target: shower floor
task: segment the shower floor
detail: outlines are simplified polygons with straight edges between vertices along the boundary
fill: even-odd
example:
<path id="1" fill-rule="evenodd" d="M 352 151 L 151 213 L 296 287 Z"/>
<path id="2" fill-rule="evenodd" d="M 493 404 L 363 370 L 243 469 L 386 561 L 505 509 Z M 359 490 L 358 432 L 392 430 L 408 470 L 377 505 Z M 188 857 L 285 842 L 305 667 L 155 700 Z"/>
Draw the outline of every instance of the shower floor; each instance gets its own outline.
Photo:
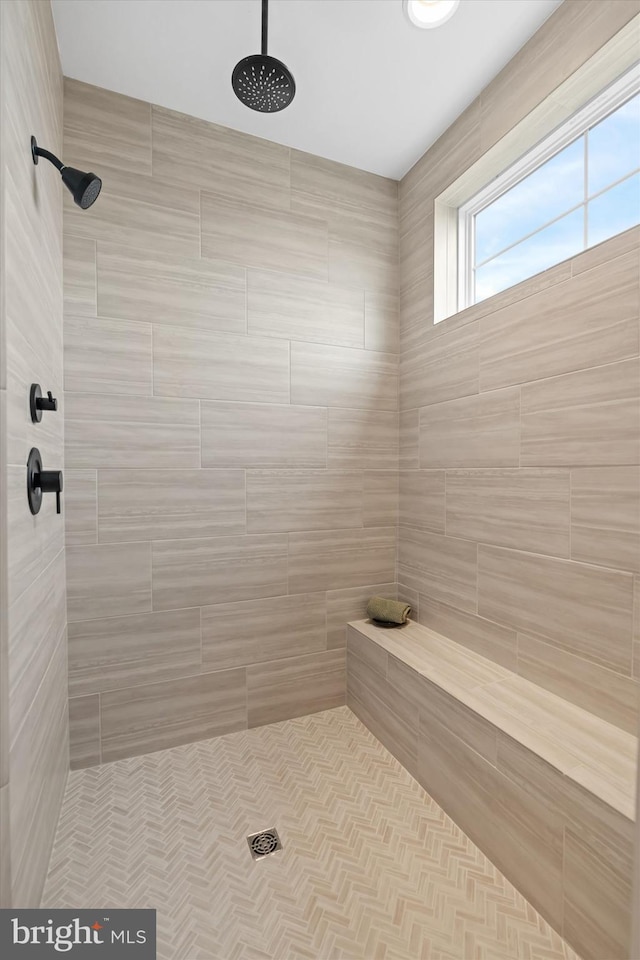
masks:
<path id="1" fill-rule="evenodd" d="M 70 773 L 42 903 L 49 907 L 153 907 L 158 911 L 158 958 L 165 960 L 334 960 L 578 960 L 577 956 L 346 707 L 335 710 Z M 259 861 L 252 860 L 246 836 L 272 826 L 278 830 L 284 849 Z"/>

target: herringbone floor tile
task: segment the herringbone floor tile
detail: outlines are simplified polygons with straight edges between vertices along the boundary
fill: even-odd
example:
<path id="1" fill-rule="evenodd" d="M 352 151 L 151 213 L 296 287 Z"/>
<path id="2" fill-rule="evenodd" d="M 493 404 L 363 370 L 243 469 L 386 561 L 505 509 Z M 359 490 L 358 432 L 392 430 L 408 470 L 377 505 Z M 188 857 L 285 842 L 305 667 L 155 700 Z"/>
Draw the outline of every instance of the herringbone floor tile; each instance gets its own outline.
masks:
<path id="1" fill-rule="evenodd" d="M 345 706 L 332 711 L 71 773 L 42 904 L 51 907 L 154 907 L 158 910 L 159 959 L 164 960 L 415 960 L 579 960 L 573 952 Z M 256 863 L 251 859 L 245 836 L 273 825 L 279 830 L 285 850 Z"/>

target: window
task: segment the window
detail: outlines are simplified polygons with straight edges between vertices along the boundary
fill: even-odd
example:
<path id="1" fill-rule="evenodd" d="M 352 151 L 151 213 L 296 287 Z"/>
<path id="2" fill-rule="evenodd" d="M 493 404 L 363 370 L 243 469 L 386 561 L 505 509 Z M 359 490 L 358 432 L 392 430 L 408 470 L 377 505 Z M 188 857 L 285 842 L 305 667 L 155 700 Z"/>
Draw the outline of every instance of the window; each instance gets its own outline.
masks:
<path id="1" fill-rule="evenodd" d="M 458 209 L 458 309 L 477 303 L 635 225 L 640 221 L 640 70 L 637 66 L 618 80 Z"/>

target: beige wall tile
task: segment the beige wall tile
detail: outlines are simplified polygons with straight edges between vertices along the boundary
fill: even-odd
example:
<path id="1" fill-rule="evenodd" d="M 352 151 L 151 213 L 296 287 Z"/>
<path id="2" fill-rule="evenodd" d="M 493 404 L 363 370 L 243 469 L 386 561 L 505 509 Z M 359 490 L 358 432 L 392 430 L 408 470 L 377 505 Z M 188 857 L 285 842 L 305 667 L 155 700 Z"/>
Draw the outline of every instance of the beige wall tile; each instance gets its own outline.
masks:
<path id="1" fill-rule="evenodd" d="M 289 533 L 289 591 L 294 594 L 322 590 L 331 590 L 357 586 L 362 584 L 393 582 L 395 575 L 395 529 L 387 527 L 296 533 Z"/>
<path id="2" fill-rule="evenodd" d="M 394 526 L 398 524 L 399 510 L 399 476 L 397 470 L 370 470 L 364 472 L 363 483 L 362 518 L 364 526 Z"/>
<path id="3" fill-rule="evenodd" d="M 640 680 L 640 578 L 634 576 L 634 593 L 633 616 L 633 674 L 636 680 Z"/>
<path id="4" fill-rule="evenodd" d="M 65 390 L 73 392 L 98 392 L 105 394 L 151 395 L 153 391 L 151 325 L 108 320 L 67 317 L 64 324 L 65 348 Z"/>
<path id="5" fill-rule="evenodd" d="M 640 368 L 637 358 L 524 385 L 522 389 L 522 428 L 521 465 L 600 465 L 638 463 L 640 459 L 640 435 L 637 426 L 640 416 Z"/>
<path id="6" fill-rule="evenodd" d="M 546 554 L 569 557 L 569 470 L 506 469 L 502 470 L 480 470 L 448 471 L 446 475 L 446 535 Z"/>
<path id="7" fill-rule="evenodd" d="M 252 533 L 270 533 L 358 527 L 363 524 L 363 513 L 366 507 L 363 503 L 363 473 L 336 471 L 281 471 L 247 471 L 247 532 Z"/>
<path id="8" fill-rule="evenodd" d="M 347 624 L 347 641 L 348 655 L 357 658 L 356 668 L 359 664 L 367 667 L 367 671 L 359 673 L 364 683 L 368 682 L 370 687 L 375 687 L 380 679 L 386 680 L 388 668 L 389 655 L 385 649 L 373 641 L 358 628 Z M 413 715 L 415 722 L 410 725 L 416 727 L 417 716 Z M 378 677 L 368 677 L 369 671 Z"/>
<path id="9" fill-rule="evenodd" d="M 418 747 L 418 779 L 424 787 L 536 908 L 558 928 L 562 921 L 562 873 L 563 825 L 559 814 L 555 815 L 452 734 L 445 726 L 425 714 L 421 714 Z"/>
<path id="10" fill-rule="evenodd" d="M 315 407 L 258 403 L 213 402 L 203 401 L 201 407 L 202 467 L 288 468 L 318 468 L 327 466 L 327 410 Z M 333 464 L 329 466 L 348 466 L 351 464 Z"/>
<path id="11" fill-rule="evenodd" d="M 409 471 L 401 470 L 399 481 L 399 518 L 402 525 L 408 527 L 419 527 L 434 533 L 445 534 L 445 472 L 433 470 L 417 470 Z"/>
<path id="12" fill-rule="evenodd" d="M 80 238 L 114 242 L 128 247 L 181 257 L 196 257 L 200 254 L 199 195 L 197 190 L 175 185 L 141 173 L 118 170 L 101 162 L 99 172 L 103 182 L 99 204 L 95 204 L 89 217 L 75 205 L 70 197 L 64 197 L 65 232 Z"/>
<path id="13" fill-rule="evenodd" d="M 399 462 L 400 470 L 418 469 L 419 465 L 419 410 L 401 410 L 399 416 L 399 433 L 400 455 Z"/>
<path id="14" fill-rule="evenodd" d="M 2 375 L 6 384 L 6 463 L 24 466 L 29 449 L 33 446 L 38 446 L 46 464 L 60 460 L 64 433 L 64 403 L 62 369 L 62 354 L 52 358 L 55 365 L 42 359 L 14 326 L 9 322 L 8 340 L 4 356 Z M 29 393 L 33 382 L 39 383 L 46 394 L 49 389 L 58 401 L 59 415 L 44 415 L 40 423 L 34 424 L 31 419 L 29 405 Z"/>
<path id="15" fill-rule="evenodd" d="M 194 540 L 157 541 L 152 544 L 153 576 L 153 610 L 163 610 L 283 595 L 287 593 L 287 535 L 223 537 Z"/>
<path id="16" fill-rule="evenodd" d="M 636 356 L 639 348 L 639 331 L 637 322 L 640 292 L 639 280 L 640 262 L 637 252 L 606 263 L 518 303 L 493 313 L 480 321 L 480 384 L 483 391 L 510 385 L 545 378 Z"/>
<path id="17" fill-rule="evenodd" d="M 470 106 L 460 114 L 456 121 L 414 165 L 401 181 L 398 188 L 399 203 L 406 209 L 415 201 L 414 197 L 420 194 L 435 197 L 448 183 L 452 182 L 481 155 L 480 132 L 480 102 L 479 98 L 472 102 Z M 409 193 L 419 187 L 414 194 Z"/>
<path id="18" fill-rule="evenodd" d="M 548 638 L 563 649 L 626 675 L 631 673 L 632 576 L 626 573 L 489 546 L 480 544 L 478 551 L 478 613 L 491 620 L 495 620 L 523 632 L 533 632 Z"/>
<path id="19" fill-rule="evenodd" d="M 322 593 L 231 603 L 225 603 L 202 607 L 202 653 L 204 670 L 223 669 L 319 652 L 326 650 L 326 596 Z"/>
<path id="20" fill-rule="evenodd" d="M 83 169 L 94 169 L 101 176 L 101 165 L 106 164 L 135 173 L 151 174 L 151 107 L 149 103 L 127 97 L 96 86 L 65 78 L 64 85 L 64 152 L 65 162 L 71 165 L 78 165 Z"/>
<path id="21" fill-rule="evenodd" d="M 385 470 L 397 468 L 398 458 L 398 415 L 394 412 L 383 410 L 373 410 L 343 409 L 330 407 L 327 411 L 328 423 L 328 467 L 336 469 L 358 469 Z"/>
<path id="22" fill-rule="evenodd" d="M 143 462 L 147 469 L 198 468 L 200 460 L 199 411 L 197 402 L 193 400 L 179 400 L 156 397 L 152 398 L 110 397 L 108 401 L 108 420 L 105 416 L 107 402 L 101 394 L 69 394 L 66 399 L 65 442 L 65 466 L 74 469 L 115 468 L 126 467 Z"/>
<path id="23" fill-rule="evenodd" d="M 77 769 L 97 765 L 101 762 L 99 695 L 70 698 L 69 704 L 70 769 Z"/>
<path id="24" fill-rule="evenodd" d="M 360 290 L 282 273 L 253 270 L 248 270 L 247 328 L 250 334 L 355 347 L 364 347 L 364 293 Z"/>
<path id="25" fill-rule="evenodd" d="M 250 728 L 291 718 L 334 708 L 346 702 L 345 650 L 330 650 L 323 652 L 263 663 L 254 664 L 247 667 L 247 688 L 248 724 Z"/>
<path id="26" fill-rule="evenodd" d="M 428 341 L 426 352 L 411 350 L 401 360 L 400 402 L 402 409 L 420 407 L 478 393 L 478 323 L 474 322 Z"/>
<path id="27" fill-rule="evenodd" d="M 326 597 L 327 613 L 327 647 L 332 648 L 344 647 L 346 643 L 346 632 L 349 621 L 361 619 L 366 616 L 366 607 L 370 598 L 374 596 L 382 596 L 395 600 L 397 586 L 393 583 L 382 583 L 327 591 Z"/>
<path id="28" fill-rule="evenodd" d="M 98 476 L 98 530 L 100 543 L 113 542 L 212 537 L 245 533 L 245 476 L 243 470 L 222 470 L 156 471 L 150 483 L 148 470 L 100 470 Z"/>
<path id="29" fill-rule="evenodd" d="M 420 466 L 427 468 L 457 467 L 464 468 L 517 466 L 519 461 L 520 439 L 520 389 L 513 387 L 477 396 L 449 401 L 420 409 Z"/>
<path id="30" fill-rule="evenodd" d="M 242 334 L 246 333 L 246 280 L 244 267 L 220 261 L 158 253 L 145 247 L 139 249 L 101 242 L 98 248 L 97 263 L 98 285 L 98 311 L 102 316 L 215 331 Z"/>
<path id="31" fill-rule="evenodd" d="M 418 604 L 419 614 L 418 621 L 436 632 L 513 671 L 517 671 L 517 636 L 516 631 L 482 618 L 473 613 L 466 612 L 439 602 L 424 594 L 420 594 Z"/>
<path id="32" fill-rule="evenodd" d="M 517 671 L 520 675 L 603 719 L 637 735 L 640 710 L 640 685 L 629 677 L 603 668 L 589 661 L 571 654 L 549 642 L 529 634 L 518 634 L 518 662 Z"/>
<path id="33" fill-rule="evenodd" d="M 225 260 L 261 269 L 284 271 L 322 280 L 328 279 L 327 256 L 327 222 L 291 212 L 224 198 L 210 193 L 201 193 L 201 248 L 202 256 L 218 260 Z"/>
<path id="34" fill-rule="evenodd" d="M 92 619 L 117 615 L 147 612 L 151 610 L 151 547 L 149 543 L 82 545 L 68 547 L 66 551 L 67 573 L 67 609 L 69 621 Z"/>
<path id="35" fill-rule="evenodd" d="M 612 870 L 607 860 L 597 855 L 591 846 L 578 834 L 570 829 L 565 832 L 564 889 L 564 936 L 581 951 L 586 960 L 597 960 L 601 957 L 619 958 L 623 960 L 629 955 L 631 886 L 625 882 L 617 871 Z"/>
<path id="36" fill-rule="evenodd" d="M 375 350 L 380 352 L 399 353 L 400 346 L 399 339 L 399 301 L 397 295 L 382 292 L 370 291 L 365 291 L 365 349 Z"/>
<path id="37" fill-rule="evenodd" d="M 63 244 L 64 257 L 63 264 L 64 294 L 64 310 L 65 316 L 86 317 L 97 317 L 96 284 L 96 244 L 94 240 L 79 238 L 65 234 Z"/>
<path id="38" fill-rule="evenodd" d="M 60 553 L 64 545 L 64 531 L 61 517 L 55 513 L 55 497 L 46 498 L 39 514 L 35 516 L 31 514 L 26 495 L 26 466 L 15 467 L 9 466 L 6 473 L 7 507 L 7 551 L 10 561 L 7 571 L 7 599 L 9 604 L 14 603 Z"/>
<path id="39" fill-rule="evenodd" d="M 152 110 L 154 174 L 188 186 L 194 185 L 228 198 L 289 210 L 289 149 L 268 139 L 258 138 L 227 127 L 201 120 L 189 115 L 154 106 Z"/>
<path id="40" fill-rule="evenodd" d="M 421 529 L 402 527 L 400 531 L 398 550 L 398 579 L 435 599 L 471 612 L 476 611 L 476 544 L 468 541 L 437 535 Z"/>
<path id="41" fill-rule="evenodd" d="M 291 402 L 332 407 L 385 410 L 397 410 L 397 358 L 393 355 L 340 347 L 292 342 L 291 347 Z"/>
<path id="42" fill-rule="evenodd" d="M 596 564 L 640 572 L 640 467 L 600 467 L 576 469 L 571 471 L 571 554 L 574 559 Z"/>
<path id="43" fill-rule="evenodd" d="M 576 276 L 584 271 L 593 269 L 601 264 L 626 255 L 631 252 L 637 252 L 640 248 L 640 227 L 636 226 L 601 243 L 579 254 L 571 260 L 572 275 Z"/>
<path id="44" fill-rule="evenodd" d="M 369 245 L 365 245 L 337 237 L 330 229 L 328 248 L 329 280 L 333 283 L 367 288 L 375 292 L 398 295 L 398 279 L 397 252 L 384 252 Z M 378 237 L 386 242 L 388 238 L 387 228 L 378 228 Z"/>
<path id="45" fill-rule="evenodd" d="M 154 390 L 158 395 L 192 397 L 207 399 L 285 403 L 289 401 L 289 343 L 271 338 L 243 337 L 170 327 L 158 327 L 154 333 L 153 348 Z"/>
<path id="46" fill-rule="evenodd" d="M 369 729 L 411 774 L 415 775 L 417 762 L 418 710 L 406 696 L 399 693 L 375 667 L 375 661 L 358 657 L 359 648 L 353 647 L 351 631 L 348 640 L 347 675 L 347 704 Z"/>
<path id="47" fill-rule="evenodd" d="M 165 749 L 184 743 L 226 734 L 246 728 L 246 695 L 245 670 L 240 669 L 223 671 L 111 691 L 101 695 L 102 761 L 107 762 L 124 757 Z"/>
<path id="48" fill-rule="evenodd" d="M 67 545 L 88 544 L 94 544 L 98 542 L 97 519 L 97 472 L 93 470 L 73 470 L 67 469 L 64 473 L 64 506 L 65 518 L 64 523 Z"/>
<path id="49" fill-rule="evenodd" d="M 68 648 L 69 664 L 69 692 L 71 697 L 80 697 L 105 691 L 189 675 L 201 672 L 201 647 L 200 614 L 198 609 L 190 609 L 130 616 L 114 616 L 69 624 Z"/>

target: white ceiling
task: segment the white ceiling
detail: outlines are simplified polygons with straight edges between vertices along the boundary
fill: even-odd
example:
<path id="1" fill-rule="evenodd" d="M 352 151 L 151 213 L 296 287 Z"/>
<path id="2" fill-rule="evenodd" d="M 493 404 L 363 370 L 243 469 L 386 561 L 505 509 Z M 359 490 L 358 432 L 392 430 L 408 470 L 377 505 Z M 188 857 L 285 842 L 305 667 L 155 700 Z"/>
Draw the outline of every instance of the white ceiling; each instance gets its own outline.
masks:
<path id="1" fill-rule="evenodd" d="M 284 62 L 293 72 L 297 87 L 295 101 L 282 113 L 266 115 L 249 110 L 236 99 L 229 80 L 236 61 L 260 50 L 260 0 L 52 0 L 64 73 L 68 76 L 386 176 L 399 179 L 539 27 L 562 0 L 463 0 L 452 19 L 437 29 L 421 30 L 411 26 L 403 15 L 401 0 L 270 0 L 268 52 Z"/>

